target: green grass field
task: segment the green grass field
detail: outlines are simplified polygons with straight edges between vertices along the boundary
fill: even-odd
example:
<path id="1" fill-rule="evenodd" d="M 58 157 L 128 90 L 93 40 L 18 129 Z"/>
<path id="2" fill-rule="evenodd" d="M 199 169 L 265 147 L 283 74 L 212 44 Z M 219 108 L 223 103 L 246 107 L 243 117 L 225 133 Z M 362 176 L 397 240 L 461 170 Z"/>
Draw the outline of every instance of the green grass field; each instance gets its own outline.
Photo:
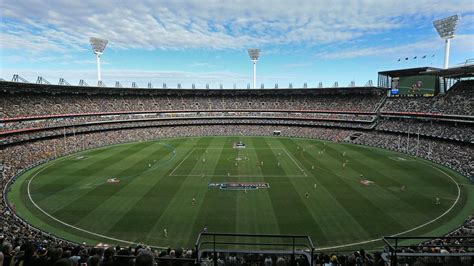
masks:
<path id="1" fill-rule="evenodd" d="M 206 225 L 210 232 L 310 235 L 319 248 L 339 246 L 343 248 L 352 243 L 374 240 L 384 236 L 407 232 L 403 235 L 437 235 L 445 233 L 459 225 L 474 209 L 472 202 L 474 191 L 467 179 L 450 170 L 420 159 L 385 150 L 360 146 L 312 140 L 269 137 L 203 137 L 164 140 L 117 145 L 81 152 L 46 163 L 25 173 L 17 180 L 8 196 L 10 202 L 14 204 L 19 215 L 33 225 L 59 236 L 75 241 L 93 243 L 102 242 L 124 244 L 142 242 L 155 246 L 177 246 L 192 247 L 198 235 Z M 208 186 L 212 183 L 249 184 L 258 182 L 268 184 L 268 188 L 223 189 Z M 246 149 L 235 149 L 232 144 L 240 140 L 246 144 Z M 118 178 L 120 183 L 106 183 L 109 178 Z M 434 202 L 440 197 L 440 205 Z"/>

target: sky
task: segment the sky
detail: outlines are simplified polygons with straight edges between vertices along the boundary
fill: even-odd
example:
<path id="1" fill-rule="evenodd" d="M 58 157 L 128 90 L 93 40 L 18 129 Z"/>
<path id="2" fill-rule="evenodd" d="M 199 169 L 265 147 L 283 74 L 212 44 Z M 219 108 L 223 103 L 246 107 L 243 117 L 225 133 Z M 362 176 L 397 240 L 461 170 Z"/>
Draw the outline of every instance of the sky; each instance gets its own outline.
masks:
<path id="1" fill-rule="evenodd" d="M 39 75 L 54 85 L 61 78 L 76 86 L 81 78 L 91 85 L 97 85 L 96 61 L 89 42 L 90 37 L 108 39 L 108 44 L 102 56 L 102 81 L 111 88 L 118 81 L 124 86 L 131 86 L 132 81 L 145 88 L 150 81 L 154 87 L 176 87 L 179 82 L 183 88 L 190 88 L 194 84 L 199 88 L 209 84 L 211 88 L 218 88 L 222 83 L 225 88 L 246 88 L 252 81 L 253 68 L 247 52 L 247 48 L 260 48 L 261 53 L 257 66 L 257 87 L 273 88 L 277 83 L 281 89 L 292 83 L 295 88 L 307 83 L 309 87 L 316 87 L 321 81 L 325 87 L 330 87 L 337 81 L 340 87 L 346 86 L 352 81 L 361 86 L 372 80 L 377 83 L 377 71 L 425 66 L 442 67 L 444 55 L 444 45 L 433 26 L 432 21 L 456 14 L 461 16 L 456 36 L 451 43 L 450 67 L 456 66 L 474 57 L 474 0 L 378 0 L 325 0 L 301 1 L 193 0 L 185 1 L 133 0 L 102 1 L 2 0 L 0 4 L 0 78 L 10 81 L 14 73 L 33 83 Z"/>

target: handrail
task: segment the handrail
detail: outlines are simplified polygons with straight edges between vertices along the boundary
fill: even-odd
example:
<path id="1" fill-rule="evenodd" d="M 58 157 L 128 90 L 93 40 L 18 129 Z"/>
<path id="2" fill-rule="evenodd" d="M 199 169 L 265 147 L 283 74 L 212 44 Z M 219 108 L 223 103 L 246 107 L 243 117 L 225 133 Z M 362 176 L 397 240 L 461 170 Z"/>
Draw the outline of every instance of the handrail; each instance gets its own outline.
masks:
<path id="1" fill-rule="evenodd" d="M 202 246 L 210 244 L 212 245 L 212 251 L 214 255 L 214 265 L 217 265 L 217 250 L 216 245 L 232 245 L 255 246 L 269 246 L 292 247 L 291 253 L 291 260 L 294 261 L 294 258 L 297 253 L 295 246 L 307 248 L 306 249 L 312 253 L 309 258 L 310 262 L 310 265 L 313 265 L 313 260 L 315 248 L 314 244 L 310 237 L 305 235 L 290 235 L 268 234 L 255 234 L 241 233 L 243 234 L 235 233 L 219 233 L 201 232 L 198 236 L 195 243 L 195 248 L 197 255 L 197 260 L 200 260 L 200 251 Z M 238 241 L 220 241 L 215 238 L 218 237 L 228 237 L 226 236 L 235 237 L 257 237 L 270 238 L 287 239 L 291 240 L 291 243 L 270 243 Z M 304 239 L 308 243 L 296 243 L 296 239 Z M 212 240 L 208 241 L 201 241 L 206 236 L 212 237 Z M 301 251 L 305 251 L 304 249 Z"/>
<path id="2" fill-rule="evenodd" d="M 435 255 L 425 255 L 428 254 L 436 254 L 437 257 L 441 256 L 445 256 L 452 253 L 414 253 L 398 252 L 400 248 L 412 247 L 412 244 L 406 245 L 400 245 L 400 241 L 405 240 L 441 240 L 464 239 L 470 239 L 474 240 L 474 236 L 417 236 L 387 236 L 382 238 L 383 242 L 385 242 L 389 248 L 391 259 L 392 265 L 398 265 L 398 257 L 414 257 L 431 256 Z M 470 244 L 451 244 L 423 244 L 417 247 L 453 247 L 460 248 L 458 247 L 466 248 L 470 248 L 474 247 L 474 245 Z M 474 258 L 474 253 L 467 252 L 465 253 L 459 253 L 462 257 L 466 256 L 469 257 Z M 396 245 L 392 245 L 389 240 L 394 240 Z M 415 254 L 420 254 L 416 256 Z"/>

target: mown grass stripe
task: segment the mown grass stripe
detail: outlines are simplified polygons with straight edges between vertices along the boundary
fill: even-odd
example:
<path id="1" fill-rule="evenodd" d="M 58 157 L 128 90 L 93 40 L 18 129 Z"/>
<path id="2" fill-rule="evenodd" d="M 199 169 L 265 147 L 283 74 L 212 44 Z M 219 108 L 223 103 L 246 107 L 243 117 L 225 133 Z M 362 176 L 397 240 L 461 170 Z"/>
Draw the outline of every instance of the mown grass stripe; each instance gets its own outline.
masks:
<path id="1" fill-rule="evenodd" d="M 74 200 L 55 211 L 51 214 L 56 217 L 60 217 L 64 221 L 74 225 L 80 223 L 80 218 L 86 217 L 90 212 L 99 207 L 101 203 L 119 192 L 129 184 L 134 182 L 137 175 L 146 168 L 151 159 L 146 156 L 148 155 L 159 154 L 164 146 L 158 145 L 150 145 L 145 144 L 140 145 L 141 149 L 137 149 L 130 153 L 121 155 L 123 156 L 113 163 L 107 166 L 100 171 L 93 174 L 96 178 L 100 178 L 101 182 L 100 185 L 95 186 L 83 193 L 78 193 L 79 197 L 74 197 Z M 121 180 L 119 185 L 115 186 L 105 183 L 106 179 L 112 177 L 117 177 Z"/>
<path id="2" fill-rule="evenodd" d="M 341 188 L 336 195 L 335 193 L 325 186 L 324 181 L 326 179 L 339 178 L 332 176 L 330 172 L 320 172 L 320 164 L 317 162 L 315 169 L 312 169 L 313 161 L 317 161 L 317 156 L 311 155 L 312 150 L 307 146 L 305 147 L 306 141 L 298 140 L 285 140 L 286 147 L 294 152 L 297 157 L 301 158 L 301 161 L 306 162 L 309 169 L 309 173 L 313 178 L 306 178 L 303 186 L 310 195 L 311 199 L 315 198 L 314 203 L 319 217 L 317 221 L 323 229 L 324 238 L 319 234 L 314 237 L 318 242 L 318 246 L 325 245 L 329 242 L 335 243 L 340 242 L 344 243 L 348 239 L 354 239 L 363 238 L 369 234 L 366 231 L 352 216 L 335 198 L 338 195 L 346 192 Z M 318 150 L 323 150 L 323 144 L 319 144 L 322 146 Z M 316 182 L 317 188 L 313 188 Z M 295 148 L 300 145 L 300 149 Z"/>
<path id="3" fill-rule="evenodd" d="M 116 221 L 124 215 L 134 206 L 136 202 L 142 198 L 144 193 L 162 177 L 155 174 L 155 171 L 165 170 L 173 165 L 171 164 L 167 164 L 168 161 L 173 160 L 174 151 L 175 150 L 162 145 L 157 146 L 155 151 L 149 154 L 142 154 L 149 162 L 153 160 L 154 165 L 150 168 L 146 167 L 146 161 L 144 170 L 137 169 L 136 174 L 131 182 L 123 187 L 113 195 L 100 202 L 100 204 L 80 220 L 78 224 L 79 227 L 86 227 L 93 231 L 96 230 L 102 230 L 114 224 L 110 222 L 112 216 Z M 121 186 L 121 184 L 103 184 L 110 186 Z M 179 144 L 173 148 L 179 149 Z M 149 147 L 153 150 L 153 145 Z M 158 160 L 155 164 L 154 160 Z M 134 217 L 130 217 L 130 219 L 134 219 Z"/>
<path id="4" fill-rule="evenodd" d="M 163 210 L 172 199 L 176 190 L 178 189 L 183 180 L 182 178 L 174 178 L 172 179 L 164 177 L 154 179 L 153 182 L 148 182 L 147 180 L 143 180 L 141 196 L 134 199 L 134 201 L 128 203 L 128 208 L 122 213 L 121 217 L 117 217 L 105 230 L 107 235 L 113 235 L 122 238 L 130 238 L 139 241 L 143 241 L 149 233 L 156 220 L 162 215 Z M 179 154 L 180 146 L 176 145 Z M 174 186 L 169 186 L 170 182 L 173 182 Z M 179 161 L 181 158 L 177 157 L 175 161 Z M 186 146 L 185 141 L 181 145 Z M 186 152 L 182 155 L 185 156 Z"/>
<path id="5" fill-rule="evenodd" d="M 153 236 L 148 234 L 148 238 L 159 239 L 165 239 L 177 245 L 181 243 L 187 243 L 192 246 L 191 243 L 203 229 L 206 224 L 210 224 L 208 220 L 200 220 L 198 215 L 203 211 L 202 206 L 209 207 L 206 205 L 207 191 L 207 180 L 210 180 L 210 177 L 206 175 L 204 177 L 190 175 L 195 171 L 200 171 L 200 166 L 205 166 L 207 170 L 211 171 L 215 166 L 213 162 L 217 162 L 217 160 L 213 160 L 212 157 L 218 156 L 219 151 L 211 153 L 205 153 L 205 148 L 211 146 L 215 146 L 219 147 L 219 141 L 214 139 L 206 139 L 206 141 L 199 142 L 195 148 L 185 163 L 196 166 L 188 169 L 187 176 L 179 176 L 183 181 L 172 200 L 164 210 L 162 215 L 158 219 L 150 232 L 154 232 Z M 164 238 L 163 231 L 165 227 L 169 234 L 168 238 Z M 204 164 L 200 159 L 203 157 L 208 158 Z M 208 219 L 213 219 L 213 217 L 205 217 Z M 195 200 L 194 205 L 192 201 L 193 197 Z M 176 178 L 172 176 L 168 178 Z M 194 160 L 199 157 L 199 160 Z"/>
<path id="6" fill-rule="evenodd" d="M 45 190 L 44 194 L 40 194 L 36 193 L 32 195 L 33 199 L 43 208 L 50 213 L 58 211 L 87 193 L 93 188 L 104 182 L 107 177 L 113 172 L 109 167 L 113 166 L 114 164 L 126 158 L 122 155 L 110 150 L 110 156 L 105 156 L 103 160 L 94 162 L 92 165 L 102 165 L 102 171 L 95 172 L 89 169 L 89 162 L 79 167 L 70 177 L 60 181 L 50 181 L 49 188 L 45 186 Z M 129 152 L 137 149 L 137 147 L 126 146 L 125 149 L 119 149 L 122 151 Z M 36 177 L 33 183 L 31 184 L 36 184 Z M 55 193 L 55 189 L 60 189 L 60 190 Z M 101 180 L 97 179 L 101 176 Z"/>
<path id="7" fill-rule="evenodd" d="M 354 177 L 357 181 L 356 182 L 346 178 L 339 178 L 331 174 L 326 176 L 322 175 L 320 180 L 325 188 L 332 194 L 338 196 L 334 199 L 346 210 L 371 238 L 375 234 L 379 234 L 383 231 L 390 229 L 397 231 L 404 227 L 395 219 L 386 213 L 390 210 L 384 210 L 382 207 L 378 206 L 367 196 L 371 192 L 367 191 L 362 191 L 363 187 L 358 182 L 358 177 Z M 325 157 L 325 160 L 329 160 L 335 162 L 331 165 L 338 168 L 342 167 L 342 160 L 338 159 L 334 154 L 334 149 L 328 145 L 324 145 L 324 153 L 321 155 Z M 366 219 L 367 216 L 373 217 L 370 219 Z"/>

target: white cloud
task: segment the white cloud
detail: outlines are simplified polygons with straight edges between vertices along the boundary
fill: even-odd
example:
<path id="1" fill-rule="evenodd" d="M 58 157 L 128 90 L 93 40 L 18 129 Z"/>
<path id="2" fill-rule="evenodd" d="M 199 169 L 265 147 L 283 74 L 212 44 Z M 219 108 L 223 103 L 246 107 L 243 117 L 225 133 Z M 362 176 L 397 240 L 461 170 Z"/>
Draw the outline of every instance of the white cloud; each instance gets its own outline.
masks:
<path id="1" fill-rule="evenodd" d="M 424 54 L 431 54 L 437 51 L 443 47 L 444 43 L 440 38 L 434 38 L 436 37 L 413 43 L 395 46 L 383 46 L 361 47 L 356 47 L 344 50 L 324 52 L 316 54 L 314 57 L 326 59 L 344 59 L 361 57 L 365 57 L 385 55 L 390 55 L 394 57 L 405 57 L 418 56 Z M 467 35 L 460 35 L 456 36 L 451 45 L 452 49 L 458 51 L 465 52 L 468 54 L 474 55 L 474 35 Z"/>
<path id="2" fill-rule="evenodd" d="M 212 63 L 202 62 L 195 62 L 187 65 L 189 66 L 187 67 L 196 68 L 204 68 L 202 67 L 207 68 L 213 67 L 216 65 L 210 64 Z"/>
<path id="3" fill-rule="evenodd" d="M 2 22 L 0 40 L 4 49 L 51 50 L 60 52 L 88 48 L 88 36 L 99 36 L 109 39 L 112 48 L 176 49 L 189 48 L 231 49 L 246 47 L 295 43 L 310 43 L 314 45 L 352 40 L 361 36 L 409 26 L 421 21 L 457 12 L 474 12 L 471 0 L 447 1 L 431 1 L 427 0 L 409 1 L 376 1 L 372 0 L 356 1 L 340 1 L 334 0 L 312 1 L 261 1 L 257 0 L 227 1 L 208 0 L 182 1 L 94 1 L 90 0 L 74 1 L 39 1 L 27 0 L 21 1 L 5 0 L 0 3 L 3 18 L 8 19 L 6 23 Z"/>

